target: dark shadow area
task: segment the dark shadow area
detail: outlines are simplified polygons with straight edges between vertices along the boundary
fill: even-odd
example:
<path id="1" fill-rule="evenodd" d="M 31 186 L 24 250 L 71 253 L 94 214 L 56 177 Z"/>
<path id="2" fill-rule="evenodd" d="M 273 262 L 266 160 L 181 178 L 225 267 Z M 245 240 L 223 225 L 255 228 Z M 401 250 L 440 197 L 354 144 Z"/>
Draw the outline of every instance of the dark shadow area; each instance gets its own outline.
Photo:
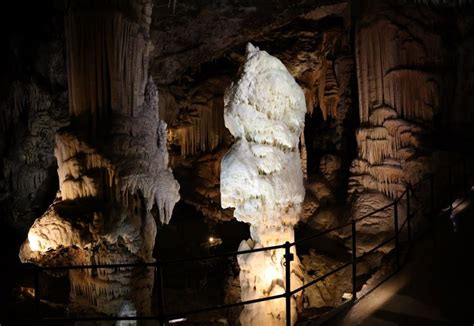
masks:
<path id="1" fill-rule="evenodd" d="M 406 264 L 399 273 L 359 302 L 350 310 L 345 313 L 330 320 L 326 325 L 471 325 L 474 321 L 474 299 L 472 295 L 474 288 L 474 268 L 472 262 L 472 253 L 474 249 L 474 206 L 471 201 L 469 206 L 455 216 L 444 214 L 434 219 L 431 230 L 415 244 L 408 256 Z M 472 201 L 474 197 L 472 192 L 467 200 Z"/>

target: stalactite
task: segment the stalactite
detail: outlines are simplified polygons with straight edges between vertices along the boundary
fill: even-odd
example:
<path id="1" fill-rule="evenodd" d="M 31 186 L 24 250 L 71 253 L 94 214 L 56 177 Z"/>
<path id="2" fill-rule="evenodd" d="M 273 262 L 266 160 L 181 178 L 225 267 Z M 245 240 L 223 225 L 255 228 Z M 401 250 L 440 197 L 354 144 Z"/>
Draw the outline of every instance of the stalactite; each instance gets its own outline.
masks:
<path id="1" fill-rule="evenodd" d="M 72 90 L 69 95 L 71 116 L 75 119 L 84 119 L 92 125 L 92 130 L 108 118 L 110 111 L 133 116 L 143 103 L 143 96 L 139 95 L 148 74 L 142 63 L 148 54 L 149 48 L 143 36 L 139 33 L 137 24 L 127 19 L 124 14 L 120 13 L 112 15 L 107 11 L 90 13 L 86 14 L 70 11 L 66 13 L 65 29 L 68 51 L 68 67 L 69 85 Z M 90 44 L 93 48 L 82 47 L 83 44 Z"/>
<path id="2" fill-rule="evenodd" d="M 372 110 L 379 106 L 384 105 L 394 108 L 402 118 L 410 119 L 431 120 L 432 110 L 437 104 L 437 89 L 436 76 L 423 71 L 403 68 L 409 66 L 419 66 L 427 63 L 429 56 L 436 58 L 440 56 L 439 38 L 428 38 L 428 45 L 420 44 L 415 41 L 405 42 L 403 38 L 409 38 L 393 24 L 385 20 L 380 20 L 367 27 L 362 27 L 357 34 L 357 65 L 360 95 L 360 116 L 361 122 L 367 122 Z M 431 109 L 426 109 L 426 102 L 430 105 Z M 427 46 L 432 52 L 427 52 Z"/>
<path id="3" fill-rule="evenodd" d="M 337 107 L 339 103 L 339 90 L 337 81 L 334 72 L 333 63 L 331 62 L 324 61 L 323 67 L 323 71 L 324 77 L 319 82 L 319 101 L 324 120 L 326 120 L 329 116 L 333 117 L 337 117 Z"/>
<path id="4" fill-rule="evenodd" d="M 412 25 L 405 25 L 389 19 L 398 19 L 395 14 L 379 19 L 368 18 L 366 23 L 363 18 L 357 27 L 356 40 L 356 56 L 359 92 L 361 128 L 357 132 L 358 153 L 359 159 L 354 162 L 351 170 L 353 174 L 354 186 L 381 192 L 387 196 L 394 198 L 400 194 L 405 185 L 429 171 L 429 164 L 423 155 L 426 151 L 426 146 L 421 140 L 431 122 L 434 112 L 439 104 L 438 78 L 430 69 L 422 68 L 437 62 L 440 56 L 440 38 Z M 370 9 L 378 15 L 386 9 L 385 4 L 377 3 Z M 413 163 L 413 157 L 422 157 L 423 164 Z"/>
<path id="5" fill-rule="evenodd" d="M 392 70 L 386 74 L 385 81 L 393 87 L 393 92 L 396 96 L 385 98 L 386 104 L 392 107 L 396 107 L 400 117 L 408 120 L 431 121 L 433 114 L 433 107 L 437 107 L 437 83 L 433 81 L 433 75 L 425 72 L 413 70 L 401 69 L 397 70 Z"/>
<path id="6" fill-rule="evenodd" d="M 222 104 L 215 99 L 213 99 L 205 105 L 200 105 L 195 107 L 195 114 L 192 115 L 190 120 L 187 124 L 176 127 L 173 131 L 175 140 L 180 146 L 182 156 L 193 156 L 200 152 L 206 152 L 211 151 L 221 144 L 224 136 L 225 129 L 222 109 Z"/>
<path id="7" fill-rule="evenodd" d="M 340 86 L 335 73 L 335 62 L 325 59 L 320 59 L 321 61 L 318 67 L 303 73 L 299 78 L 303 87 L 306 101 L 307 113 L 312 116 L 315 107 L 319 107 L 324 120 L 328 120 L 328 117 L 338 118 L 338 110 L 341 94 Z"/>

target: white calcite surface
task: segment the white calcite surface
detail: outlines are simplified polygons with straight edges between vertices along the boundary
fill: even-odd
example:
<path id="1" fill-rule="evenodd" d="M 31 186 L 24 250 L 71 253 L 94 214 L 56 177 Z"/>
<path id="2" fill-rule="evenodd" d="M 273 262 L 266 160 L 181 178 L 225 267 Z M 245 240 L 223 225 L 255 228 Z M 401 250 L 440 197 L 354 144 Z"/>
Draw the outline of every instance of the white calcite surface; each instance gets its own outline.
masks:
<path id="1" fill-rule="evenodd" d="M 221 169 L 221 198 L 222 208 L 235 207 L 234 215 L 239 221 L 250 223 L 252 239 L 241 243 L 239 250 L 275 245 L 294 240 L 293 226 L 298 222 L 305 193 L 303 185 L 303 175 L 298 145 L 303 127 L 306 108 L 304 93 L 282 63 L 277 59 L 249 44 L 247 48 L 247 57 L 238 79 L 226 92 L 224 112 L 225 124 L 236 140 L 232 147 L 222 160 Z M 281 293 L 285 290 L 283 260 L 284 250 L 270 251 L 239 256 L 241 292 L 242 300 L 249 300 Z M 246 305 L 239 319 L 243 325 L 283 325 L 285 321 L 285 304 L 283 299 L 254 305 Z M 292 289 L 301 285 L 301 268 L 297 257 L 292 264 Z M 296 296 L 292 301 L 292 322 L 296 322 Z"/>
<path id="2" fill-rule="evenodd" d="M 228 89 L 225 95 L 225 109 L 224 114 L 226 126 L 237 140 L 222 161 L 221 180 L 221 201 L 224 208 L 235 207 L 235 217 L 239 220 L 257 225 L 284 224 L 293 225 L 297 223 L 300 204 L 304 198 L 303 177 L 298 146 L 301 131 L 304 125 L 304 116 L 306 111 L 304 94 L 281 62 L 264 51 L 260 51 L 249 44 L 247 51 L 247 59 L 242 69 L 240 79 Z M 284 213 L 284 218 L 278 213 Z"/>

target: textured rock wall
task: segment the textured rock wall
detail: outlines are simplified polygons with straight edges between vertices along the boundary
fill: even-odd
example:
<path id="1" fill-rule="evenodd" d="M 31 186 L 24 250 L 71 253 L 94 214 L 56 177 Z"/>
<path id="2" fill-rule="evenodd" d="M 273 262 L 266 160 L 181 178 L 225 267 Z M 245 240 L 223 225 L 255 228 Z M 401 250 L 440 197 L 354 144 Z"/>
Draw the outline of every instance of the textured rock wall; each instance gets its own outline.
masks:
<path id="1" fill-rule="evenodd" d="M 440 108 L 440 77 L 438 71 L 443 62 L 441 37 L 425 25 L 433 24 L 438 17 L 431 11 L 414 7 L 394 7 L 379 3 L 369 2 L 366 9 L 357 24 L 356 37 L 356 55 L 359 97 L 360 128 L 356 132 L 358 151 L 358 157 L 353 162 L 351 169 L 350 188 L 354 218 L 360 217 L 369 211 L 384 206 L 402 194 L 407 184 L 414 184 L 431 170 L 431 159 L 432 145 L 430 140 L 433 124 L 433 116 Z M 361 227 L 361 231 L 373 234 L 375 229 L 379 229 L 382 235 L 393 228 L 391 209 L 386 212 L 370 218 Z M 418 21 L 420 16 L 424 17 L 424 25 Z"/>
<path id="2" fill-rule="evenodd" d="M 61 12 L 50 3 L 43 6 L 32 4 L 29 10 L 24 10 L 21 3 L 14 3 L 11 8 L 2 12 L 1 27 L 1 36 L 5 43 L 5 49 L 0 67 L 0 217 L 5 224 L 25 232 L 35 218 L 45 210 L 57 191 L 57 178 L 55 170 L 54 147 L 54 135 L 57 130 L 69 123 L 67 103 L 67 81 L 64 56 L 64 45 L 62 29 L 63 18 Z"/>
<path id="3" fill-rule="evenodd" d="M 55 162 L 53 154 L 54 135 L 57 130 L 69 123 L 67 112 L 66 93 L 62 92 L 56 95 L 33 81 L 22 82 L 18 81 L 11 85 L 9 97 L 1 104 L 1 109 L 4 114 L 0 122 L 0 129 L 4 131 L 1 139 L 5 141 L 2 145 L 3 161 L 0 182 L 0 203 L 2 214 L 9 224 L 18 228 L 25 228 L 30 224 L 36 215 L 41 213 L 45 208 L 45 202 L 51 199 L 55 192 Z"/>

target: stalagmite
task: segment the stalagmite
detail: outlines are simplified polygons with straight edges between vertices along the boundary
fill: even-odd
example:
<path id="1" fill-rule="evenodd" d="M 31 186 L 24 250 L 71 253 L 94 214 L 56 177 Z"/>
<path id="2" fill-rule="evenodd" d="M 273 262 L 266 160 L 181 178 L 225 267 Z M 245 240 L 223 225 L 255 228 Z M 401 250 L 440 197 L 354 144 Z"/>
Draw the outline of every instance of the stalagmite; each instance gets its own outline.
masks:
<path id="1" fill-rule="evenodd" d="M 225 95 L 225 125 L 237 140 L 223 159 L 221 169 L 221 202 L 223 208 L 235 207 L 234 216 L 239 220 L 250 224 L 252 239 L 241 243 L 239 250 L 244 250 L 275 245 L 294 240 L 294 226 L 298 221 L 305 193 L 298 145 L 304 122 L 306 106 L 303 92 L 279 60 L 249 44 L 247 48 L 247 57 L 237 82 L 231 85 Z M 283 259 L 284 250 L 280 249 L 238 256 L 238 262 L 240 267 L 241 299 L 248 300 L 283 293 L 285 289 Z M 240 316 L 241 325 L 285 325 L 285 300 L 275 300 L 246 306 Z M 294 289 L 302 284 L 301 266 L 297 258 L 292 263 L 291 284 Z M 296 320 L 296 305 L 297 295 L 292 297 L 292 325 Z"/>
<path id="2" fill-rule="evenodd" d="M 151 262 L 157 226 L 150 210 L 156 205 L 161 223 L 169 223 L 175 203 L 179 200 L 179 187 L 168 165 L 168 154 L 166 144 L 166 124 L 159 119 L 158 90 L 147 71 L 151 47 L 149 37 L 152 3 L 147 0 L 132 0 L 126 4 L 119 2 L 77 2 L 69 7 L 66 16 L 66 28 L 71 126 L 60 130 L 56 135 L 55 155 L 58 165 L 59 191 L 54 202 L 45 213 L 35 221 L 20 252 L 21 261 L 43 265 L 79 265 Z M 74 309 L 99 312 L 107 314 L 146 314 L 150 312 L 153 270 L 134 266 L 134 268 L 72 270 L 69 274 L 71 287 L 70 298 Z"/>

